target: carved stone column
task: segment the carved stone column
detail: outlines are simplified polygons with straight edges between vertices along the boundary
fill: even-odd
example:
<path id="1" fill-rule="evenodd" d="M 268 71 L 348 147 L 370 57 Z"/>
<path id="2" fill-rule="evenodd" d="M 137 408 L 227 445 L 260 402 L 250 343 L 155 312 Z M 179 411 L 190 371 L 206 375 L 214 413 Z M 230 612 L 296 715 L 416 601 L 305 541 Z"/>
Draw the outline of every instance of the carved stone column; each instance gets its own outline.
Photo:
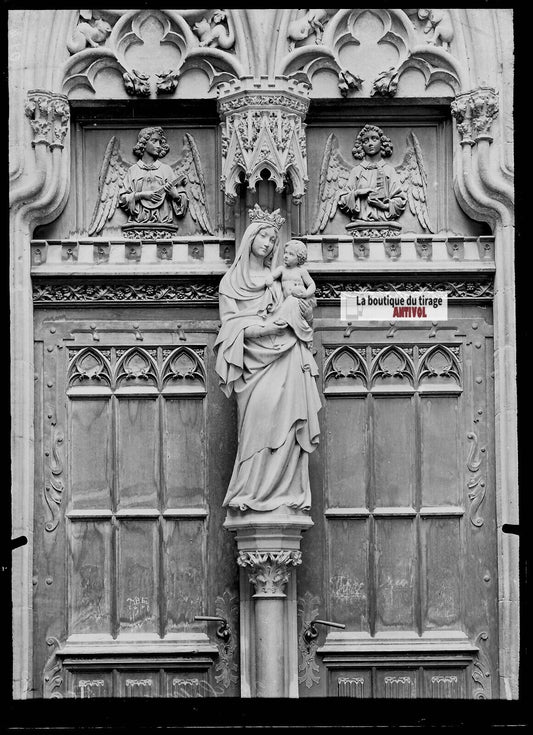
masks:
<path id="1" fill-rule="evenodd" d="M 273 80 L 245 78 L 241 80 L 233 80 L 219 84 L 217 89 L 219 97 L 218 108 L 221 119 L 222 143 L 222 171 L 221 184 L 227 203 L 234 203 L 237 196 L 236 188 L 242 177 L 246 180 L 250 189 L 254 189 L 264 169 L 268 170 L 278 192 L 282 192 L 290 178 L 293 201 L 299 204 L 305 192 L 308 179 L 304 120 L 309 106 L 309 85 L 282 77 Z"/>
<path id="2" fill-rule="evenodd" d="M 229 509 L 224 526 L 235 533 L 239 555 L 237 561 L 241 569 L 240 596 L 241 693 L 242 697 L 298 697 L 298 658 L 296 591 L 296 567 L 302 563 L 300 547 L 301 532 L 314 525 L 309 515 L 284 507 L 269 512 L 240 511 Z"/>

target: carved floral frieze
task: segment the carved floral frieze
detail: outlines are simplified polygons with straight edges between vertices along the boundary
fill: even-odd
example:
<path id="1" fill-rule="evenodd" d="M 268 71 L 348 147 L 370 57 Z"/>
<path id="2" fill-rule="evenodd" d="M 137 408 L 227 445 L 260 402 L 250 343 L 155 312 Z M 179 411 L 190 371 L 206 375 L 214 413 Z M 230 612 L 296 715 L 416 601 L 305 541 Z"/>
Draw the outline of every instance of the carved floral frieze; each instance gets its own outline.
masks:
<path id="1" fill-rule="evenodd" d="M 141 302 L 151 302 L 168 303 L 179 302 L 194 305 L 199 303 L 218 304 L 218 289 L 216 284 L 204 281 L 191 281 L 187 283 L 128 283 L 120 282 L 67 284 L 35 281 L 33 285 L 33 300 L 35 304 L 72 303 L 133 304 Z M 446 291 L 450 300 L 481 301 L 491 301 L 494 297 L 494 279 L 488 276 L 470 280 L 396 281 L 373 281 L 341 279 L 316 280 L 316 297 L 324 301 L 339 300 L 342 292 L 358 293 L 368 291 Z"/>

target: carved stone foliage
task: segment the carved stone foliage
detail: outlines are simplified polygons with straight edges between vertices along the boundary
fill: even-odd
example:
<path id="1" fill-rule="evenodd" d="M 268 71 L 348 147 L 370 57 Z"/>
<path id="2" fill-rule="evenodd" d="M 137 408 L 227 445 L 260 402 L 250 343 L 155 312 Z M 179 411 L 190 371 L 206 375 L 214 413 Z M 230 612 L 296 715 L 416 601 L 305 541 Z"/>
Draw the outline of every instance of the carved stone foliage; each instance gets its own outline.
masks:
<path id="1" fill-rule="evenodd" d="M 467 438 L 471 444 L 467 460 L 467 468 L 470 475 L 467 481 L 468 497 L 471 502 L 470 505 L 469 515 L 471 523 L 477 527 L 481 527 L 484 523 L 484 519 L 478 513 L 486 494 L 486 483 L 482 473 L 482 466 L 483 458 L 486 453 L 486 447 L 479 447 L 478 435 L 474 432 L 468 432 Z"/>
<path id="2" fill-rule="evenodd" d="M 447 291 L 450 299 L 472 300 L 483 299 L 491 300 L 494 296 L 494 283 L 492 277 L 473 281 L 418 281 L 398 283 L 394 282 L 376 282 L 370 284 L 361 280 L 357 282 L 350 281 L 340 282 L 317 282 L 316 298 L 325 299 L 338 299 L 342 292 L 362 293 L 369 290 L 384 291 L 417 291 L 424 290 Z"/>
<path id="3" fill-rule="evenodd" d="M 355 347 L 351 345 L 325 348 L 324 383 L 326 393 L 342 388 L 365 391 L 378 389 L 386 385 L 407 386 L 414 390 L 428 388 L 435 390 L 460 389 L 462 385 L 462 362 L 461 349 L 459 345 L 438 344 L 430 346 L 424 345 L 400 346 L 394 345 L 373 345 L 369 347 Z"/>
<path id="4" fill-rule="evenodd" d="M 32 147 L 42 143 L 51 149 L 64 147 L 64 142 L 68 129 L 70 118 L 69 102 L 66 96 L 42 90 L 30 90 L 24 108 L 26 117 L 29 119 L 33 134 Z"/>
<path id="5" fill-rule="evenodd" d="M 60 647 L 60 643 L 58 639 L 54 637 L 50 637 L 45 640 L 47 645 L 51 651 L 44 668 L 43 675 L 43 698 L 63 698 L 62 685 L 63 685 L 62 666 L 62 661 L 56 655 L 57 651 Z"/>
<path id="6" fill-rule="evenodd" d="M 45 524 L 45 530 L 52 533 L 58 526 L 60 518 L 60 507 L 63 499 L 64 485 L 63 475 L 64 471 L 63 454 L 64 432 L 53 424 L 52 428 L 51 445 L 51 449 L 46 451 L 49 469 L 48 480 L 45 485 L 44 492 L 44 498 L 48 511 L 48 519 Z"/>
<path id="7" fill-rule="evenodd" d="M 289 578 L 291 568 L 302 563 L 302 556 L 300 551 L 283 550 L 274 552 L 250 551 L 240 551 L 237 560 L 238 565 L 245 568 L 249 568 L 249 577 L 255 588 L 255 597 L 277 597 L 284 596 L 284 588 Z"/>
<path id="8" fill-rule="evenodd" d="M 327 140 L 321 164 L 315 219 L 311 229 L 312 233 L 321 232 L 335 215 L 338 207 L 353 220 L 346 228 L 351 232 L 355 227 L 354 236 L 363 237 L 397 235 L 400 227 L 396 221 L 402 214 L 407 204 L 423 230 L 432 232 L 427 203 L 427 176 L 421 147 L 415 134 L 411 131 L 407 138 L 407 145 L 402 161 L 394 167 L 385 161 L 393 152 L 392 143 L 379 127 L 366 124 L 358 133 L 352 153 L 356 161 L 355 167 L 345 159 L 339 150 L 337 138 L 332 132 Z"/>
<path id="9" fill-rule="evenodd" d="M 254 189 L 263 172 L 268 171 L 279 192 L 283 191 L 289 180 L 294 203 L 299 203 L 306 189 L 308 179 L 305 128 L 303 121 L 309 105 L 307 87 L 280 80 L 281 87 L 287 87 L 287 91 L 253 91 L 243 86 L 230 83 L 221 83 L 218 88 L 219 96 L 218 108 L 222 121 L 222 166 L 221 187 L 228 203 L 234 203 L 237 196 L 237 186 L 245 179 L 250 189 Z"/>
<path id="10" fill-rule="evenodd" d="M 97 199 L 88 231 L 88 235 L 98 235 L 113 216 L 118 206 L 122 207 L 129 216 L 128 223 L 122 227 L 125 238 L 171 239 L 178 229 L 174 222 L 175 218 L 183 217 L 187 209 L 200 230 L 205 233 L 214 234 L 208 211 L 204 173 L 197 145 L 192 135 L 186 132 L 183 139 L 183 148 L 178 159 L 170 164 L 162 163 L 160 159 L 167 155 L 169 148 L 163 129 L 159 127 L 147 127 L 139 131 L 136 145 L 133 150 L 138 159 L 136 163 L 132 163 L 122 157 L 119 138 L 113 136 L 108 143 L 100 169 Z"/>
<path id="11" fill-rule="evenodd" d="M 488 633 L 484 631 L 476 637 L 476 643 L 479 647 L 478 657 L 473 661 L 472 678 L 475 683 L 473 691 L 473 699 L 491 699 L 492 695 L 491 670 L 489 658 L 485 649 L 485 644 L 488 639 Z"/>
<path id="12" fill-rule="evenodd" d="M 155 97 L 174 93 L 183 75 L 189 70 L 200 69 L 212 84 L 218 74 L 230 74 L 239 76 L 242 72 L 241 65 L 231 52 L 235 39 L 232 19 L 226 11 L 216 10 L 210 15 L 210 11 L 146 9 L 138 10 L 115 10 L 81 11 L 79 20 L 67 44 L 71 57 L 64 68 L 64 89 L 67 94 L 77 96 L 82 89 L 107 96 L 98 78 L 101 73 L 104 78 L 114 72 L 121 81 L 127 94 L 136 97 Z M 203 11 L 210 17 L 202 18 Z"/>
<path id="13" fill-rule="evenodd" d="M 349 94 L 342 84 L 343 75 L 347 73 L 358 76 L 359 82 L 349 92 L 362 96 L 377 95 L 394 96 L 406 73 L 415 70 L 422 73 L 426 91 L 433 82 L 444 83 L 454 93 L 460 89 L 463 74 L 461 66 L 449 51 L 454 32 L 448 10 L 419 10 L 406 11 L 398 9 L 373 8 L 369 9 L 327 9 L 295 11 L 286 27 L 289 54 L 280 53 L 276 71 L 279 75 L 305 74 L 312 85 L 314 76 L 327 70 L 339 75 L 339 92 L 344 95 Z"/>
<path id="14" fill-rule="evenodd" d="M 136 385 L 147 387 L 151 386 L 160 391 L 185 388 L 206 390 L 205 347 L 183 346 L 176 347 L 154 348 L 135 347 L 127 348 L 107 348 L 85 347 L 76 349 L 70 348 L 68 354 L 69 361 L 67 375 L 67 388 L 100 386 L 113 390 Z"/>
<path id="15" fill-rule="evenodd" d="M 56 303 L 68 304 L 87 303 L 116 304 L 130 304 L 149 302 L 161 303 L 218 304 L 218 290 L 215 284 L 203 281 L 171 284 L 131 283 L 115 282 L 96 284 L 85 283 L 77 285 L 58 283 L 44 283 L 36 281 L 33 284 L 33 300 L 36 305 Z M 473 280 L 443 281 L 410 281 L 404 282 L 351 280 L 317 281 L 316 297 L 324 301 L 339 300 L 342 292 L 363 293 L 367 291 L 447 291 L 449 299 L 471 301 L 491 301 L 494 297 L 494 284 L 492 276 Z"/>
<path id="16" fill-rule="evenodd" d="M 300 659 L 299 664 L 299 674 L 298 679 L 299 683 L 305 683 L 306 688 L 310 688 L 314 685 L 319 683 L 320 679 L 320 669 L 316 661 L 316 653 L 318 646 L 318 637 L 308 642 L 304 639 L 304 633 L 311 622 L 318 617 L 320 600 L 319 597 L 307 591 L 298 601 L 297 610 L 300 623 L 298 641 L 298 646 Z"/>
<path id="17" fill-rule="evenodd" d="M 451 107 L 452 114 L 456 121 L 461 140 L 461 145 L 473 145 L 481 139 L 492 141 L 490 133 L 493 120 L 498 113 L 498 94 L 493 88 L 481 87 L 475 90 L 458 95 L 452 102 Z"/>
<path id="18" fill-rule="evenodd" d="M 218 303 L 218 295 L 217 286 L 212 284 L 199 282 L 183 284 L 151 284 L 143 283 L 139 284 L 109 283 L 97 285 L 86 283 L 77 285 L 63 284 L 34 284 L 33 289 L 34 302 L 43 304 L 56 302 L 87 303 L 122 303 L 155 302 L 164 303 L 183 302 L 192 304 L 201 303 Z"/>

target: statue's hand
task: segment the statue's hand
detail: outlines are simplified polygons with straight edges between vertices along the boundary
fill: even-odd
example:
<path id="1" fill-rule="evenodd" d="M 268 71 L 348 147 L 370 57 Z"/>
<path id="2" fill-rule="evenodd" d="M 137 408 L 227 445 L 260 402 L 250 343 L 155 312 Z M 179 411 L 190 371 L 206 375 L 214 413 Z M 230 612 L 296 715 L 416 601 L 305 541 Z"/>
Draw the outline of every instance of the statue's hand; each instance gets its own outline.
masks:
<path id="1" fill-rule="evenodd" d="M 383 200 L 373 197 L 369 196 L 368 200 L 368 204 L 385 211 L 389 211 L 389 204 Z"/>
<path id="2" fill-rule="evenodd" d="M 368 195 L 375 190 L 371 187 L 366 187 L 364 188 L 357 189 L 354 191 L 354 195 L 358 197 L 359 197 Z"/>
<path id="3" fill-rule="evenodd" d="M 274 280 L 272 276 L 270 275 L 269 275 L 265 277 L 265 286 L 268 287 L 272 285 Z"/>
<path id="4" fill-rule="evenodd" d="M 171 182 L 166 182 L 164 185 L 164 190 L 169 194 L 171 198 L 176 199 L 179 197 L 179 192 L 176 187 L 171 184 Z"/>
<path id="5" fill-rule="evenodd" d="M 161 202 L 163 200 L 163 196 L 161 191 L 148 190 L 144 190 L 135 194 L 135 198 L 137 201 L 143 199 L 155 203 Z"/>

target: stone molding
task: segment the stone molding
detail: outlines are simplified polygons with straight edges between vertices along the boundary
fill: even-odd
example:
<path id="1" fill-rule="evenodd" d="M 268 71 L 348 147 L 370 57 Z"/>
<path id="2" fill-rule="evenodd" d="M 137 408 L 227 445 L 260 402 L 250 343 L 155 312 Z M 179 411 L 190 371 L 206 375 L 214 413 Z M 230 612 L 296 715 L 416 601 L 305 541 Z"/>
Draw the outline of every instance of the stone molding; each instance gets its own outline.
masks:
<path id="1" fill-rule="evenodd" d="M 218 305 L 218 284 L 211 278 L 203 280 L 197 279 L 178 282 L 154 282 L 113 280 L 109 279 L 98 283 L 85 281 L 80 283 L 49 282 L 39 279 L 33 283 L 33 300 L 35 306 L 75 306 L 79 304 L 112 305 L 178 303 L 183 306 Z M 494 296 L 494 282 L 491 274 L 480 277 L 467 279 L 462 277 L 452 280 L 448 278 L 428 280 L 392 280 L 330 277 L 317 280 L 316 297 L 323 303 L 339 302 L 341 292 L 390 291 L 447 291 L 450 301 L 474 303 L 491 301 Z"/>

